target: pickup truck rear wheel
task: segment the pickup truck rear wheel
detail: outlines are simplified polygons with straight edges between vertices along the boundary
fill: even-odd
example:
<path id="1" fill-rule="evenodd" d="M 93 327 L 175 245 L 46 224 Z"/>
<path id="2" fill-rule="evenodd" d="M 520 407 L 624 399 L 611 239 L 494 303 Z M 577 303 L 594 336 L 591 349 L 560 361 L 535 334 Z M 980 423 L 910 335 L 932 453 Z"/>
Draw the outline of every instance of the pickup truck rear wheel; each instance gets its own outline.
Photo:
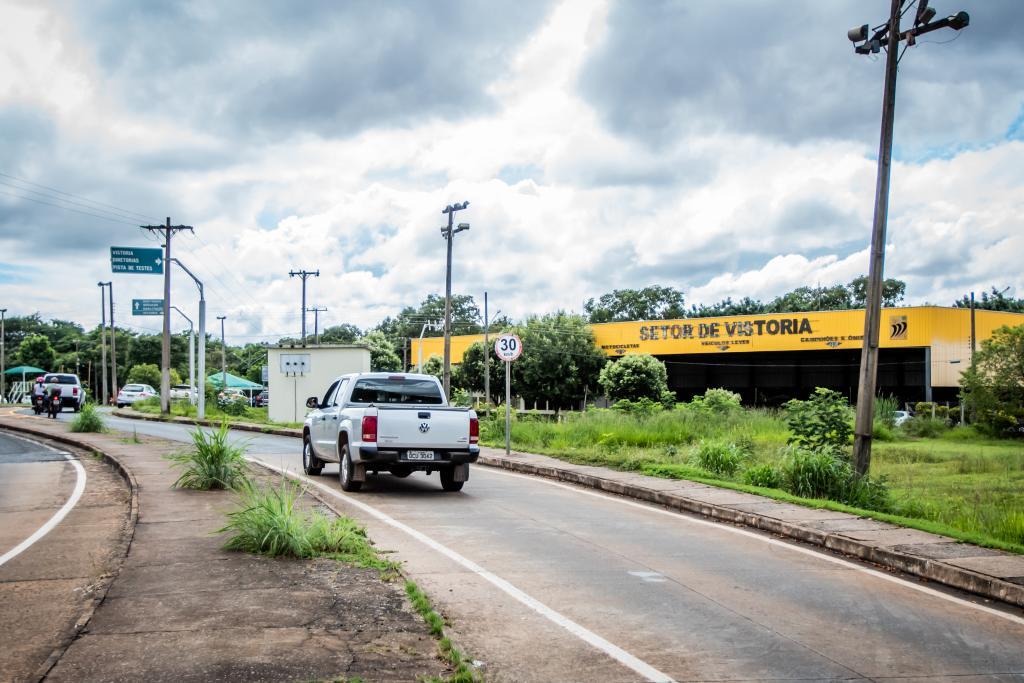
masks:
<path id="1" fill-rule="evenodd" d="M 311 476 L 316 476 L 321 474 L 324 464 L 322 461 L 313 454 L 311 444 L 307 436 L 303 441 L 303 450 L 302 457 L 304 474 Z"/>
<path id="2" fill-rule="evenodd" d="M 339 444 L 339 479 L 342 490 L 348 492 L 357 492 L 361 489 L 362 481 L 353 481 L 353 473 L 354 467 L 351 460 L 347 443 Z"/>
<path id="3" fill-rule="evenodd" d="M 440 479 L 443 490 L 449 492 L 457 492 L 461 490 L 465 482 L 463 481 L 455 481 L 455 472 L 453 467 L 444 467 L 439 470 Z"/>

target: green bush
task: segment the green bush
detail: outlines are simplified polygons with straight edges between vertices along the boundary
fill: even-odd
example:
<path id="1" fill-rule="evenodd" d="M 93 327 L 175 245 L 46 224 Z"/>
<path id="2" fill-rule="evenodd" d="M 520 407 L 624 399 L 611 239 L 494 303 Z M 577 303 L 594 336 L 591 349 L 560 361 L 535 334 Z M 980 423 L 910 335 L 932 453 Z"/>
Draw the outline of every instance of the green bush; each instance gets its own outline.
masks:
<path id="1" fill-rule="evenodd" d="M 710 472 L 729 477 L 735 473 L 746 458 L 746 454 L 735 444 L 731 443 L 703 441 L 694 448 L 692 460 L 695 465 Z"/>
<path id="2" fill-rule="evenodd" d="M 844 396 L 836 391 L 818 387 L 807 401 L 792 399 L 785 404 L 786 421 L 792 432 L 789 442 L 801 448 L 817 451 L 845 449 L 849 443 L 852 433 L 850 408 Z"/>
<path id="3" fill-rule="evenodd" d="M 616 360 L 609 360 L 601 370 L 598 381 L 610 400 L 616 401 L 623 399 L 634 401 L 646 399 L 655 401 L 674 400 L 674 396 L 669 400 L 667 384 L 667 373 L 664 363 L 650 355 L 638 354 L 625 356 Z"/>
<path id="4" fill-rule="evenodd" d="M 888 511 L 891 506 L 889 490 L 884 480 L 857 475 L 848 461 L 834 450 L 811 451 L 797 447 L 791 447 L 781 461 L 781 476 L 783 489 L 799 497 L 828 499 L 854 506 L 879 511 Z"/>
<path id="5" fill-rule="evenodd" d="M 224 414 L 237 417 L 245 415 L 247 407 L 247 402 L 243 399 L 226 396 L 218 399 L 217 404 L 220 409 Z"/>
<path id="6" fill-rule="evenodd" d="M 777 468 L 770 464 L 761 464 L 746 470 L 743 474 L 743 482 L 749 485 L 767 488 L 781 488 L 782 484 L 782 478 L 781 474 Z"/>
<path id="7" fill-rule="evenodd" d="M 216 431 L 204 432 L 201 428 L 191 432 L 193 447 L 188 451 L 167 456 L 175 466 L 184 471 L 174 483 L 174 487 L 202 490 L 235 488 L 246 484 L 248 468 L 244 456 L 244 448 L 229 443 L 229 425 L 225 420 Z"/>
<path id="8" fill-rule="evenodd" d="M 703 395 L 694 397 L 690 403 L 691 406 L 711 413 L 721 414 L 737 411 L 741 408 L 741 395 L 722 388 L 712 388 L 705 391 Z"/>
<path id="9" fill-rule="evenodd" d="M 90 402 L 83 405 L 81 411 L 71 422 L 70 429 L 73 432 L 105 432 L 105 426 L 103 421 L 94 404 Z"/>
<path id="10" fill-rule="evenodd" d="M 642 417 L 647 417 L 664 409 L 663 404 L 645 397 L 637 400 L 621 399 L 612 406 L 613 410 Z"/>
<path id="11" fill-rule="evenodd" d="M 939 437 L 949 429 L 945 421 L 938 418 L 933 418 L 928 415 L 918 415 L 904 422 L 901 427 L 906 434 L 916 437 L 931 438 Z"/>

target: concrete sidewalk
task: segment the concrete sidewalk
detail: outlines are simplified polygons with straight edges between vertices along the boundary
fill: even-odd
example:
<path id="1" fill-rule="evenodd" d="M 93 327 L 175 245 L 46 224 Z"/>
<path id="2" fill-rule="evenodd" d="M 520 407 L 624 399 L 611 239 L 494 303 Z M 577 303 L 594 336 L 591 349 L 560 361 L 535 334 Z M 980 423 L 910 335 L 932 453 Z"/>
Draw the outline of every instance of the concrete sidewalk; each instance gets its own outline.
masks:
<path id="1" fill-rule="evenodd" d="M 1024 607 L 1024 556 L 963 543 L 951 538 L 840 512 L 809 508 L 746 493 L 684 480 L 667 479 L 594 466 L 577 465 L 546 456 L 515 451 L 506 457 L 503 449 L 482 447 L 481 464 L 566 482 L 766 531 L 849 555 L 879 565 L 1019 607 Z M 261 425 L 239 425 L 240 429 L 301 438 L 301 429 L 271 428 Z M 120 417 L 160 421 L 161 417 L 124 411 L 114 411 Z M 188 418 L 172 418 L 177 423 L 195 423 Z"/>
<path id="2" fill-rule="evenodd" d="M 410 680 L 449 673 L 436 656 L 436 642 L 408 605 L 400 582 L 384 583 L 375 570 L 362 570 L 329 560 L 308 561 L 275 559 L 222 550 L 223 538 L 215 534 L 235 505 L 232 493 L 187 491 L 170 488 L 177 475 L 163 456 L 181 449 L 183 444 L 146 437 L 136 444 L 121 434 L 69 434 L 65 423 L 10 416 L 0 418 L 0 427 L 25 430 L 60 440 L 70 440 L 110 456 L 133 475 L 138 503 L 137 525 L 126 556 L 104 599 L 88 623 L 47 674 L 48 681 L 316 680 L 355 677 L 371 680 Z"/>

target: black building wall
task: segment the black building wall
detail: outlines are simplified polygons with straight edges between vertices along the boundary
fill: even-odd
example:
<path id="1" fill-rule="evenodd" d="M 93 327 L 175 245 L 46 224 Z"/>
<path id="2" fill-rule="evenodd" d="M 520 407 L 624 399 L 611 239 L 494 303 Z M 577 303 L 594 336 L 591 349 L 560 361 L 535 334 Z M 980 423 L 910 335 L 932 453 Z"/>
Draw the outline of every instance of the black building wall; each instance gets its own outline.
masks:
<path id="1" fill-rule="evenodd" d="M 669 389 L 675 391 L 679 400 L 688 400 L 710 388 L 721 387 L 739 393 L 747 405 L 779 405 L 792 398 L 806 399 L 818 386 L 833 389 L 847 396 L 851 403 L 856 401 L 860 355 L 860 349 L 842 350 L 763 352 L 657 356 L 667 365 Z M 878 394 L 896 396 L 902 402 L 925 401 L 926 350 L 922 348 L 904 349 L 883 349 L 879 353 Z M 956 389 L 940 394 L 936 389 L 935 400 L 955 400 Z"/>

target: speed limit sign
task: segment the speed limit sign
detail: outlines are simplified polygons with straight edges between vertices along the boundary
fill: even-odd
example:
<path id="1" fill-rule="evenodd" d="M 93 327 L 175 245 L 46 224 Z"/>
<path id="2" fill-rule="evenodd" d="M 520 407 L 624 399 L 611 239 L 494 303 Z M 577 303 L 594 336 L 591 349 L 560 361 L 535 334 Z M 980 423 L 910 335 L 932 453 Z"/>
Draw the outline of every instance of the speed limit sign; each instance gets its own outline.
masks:
<path id="1" fill-rule="evenodd" d="M 496 356 L 501 360 L 508 362 L 516 360 L 522 353 L 522 343 L 519 337 L 514 334 L 504 334 L 496 339 L 494 347 Z"/>

